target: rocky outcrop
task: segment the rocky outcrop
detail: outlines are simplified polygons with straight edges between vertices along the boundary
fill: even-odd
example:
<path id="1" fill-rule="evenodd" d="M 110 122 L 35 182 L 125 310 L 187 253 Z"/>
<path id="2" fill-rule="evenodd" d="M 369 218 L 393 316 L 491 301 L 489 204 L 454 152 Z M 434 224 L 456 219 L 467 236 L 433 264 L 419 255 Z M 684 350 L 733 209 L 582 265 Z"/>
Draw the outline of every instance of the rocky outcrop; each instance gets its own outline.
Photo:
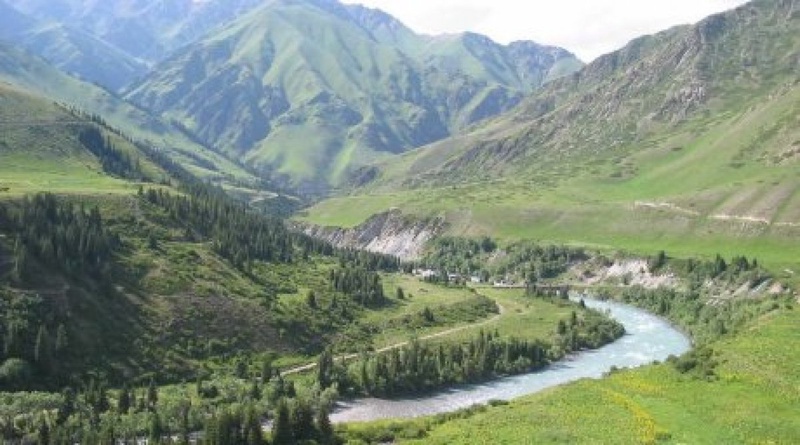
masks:
<path id="1" fill-rule="evenodd" d="M 363 249 L 369 251 L 397 256 L 403 260 L 414 260 L 420 258 L 426 243 L 443 231 L 445 224 L 443 217 L 421 219 L 402 214 L 399 210 L 391 210 L 387 212 L 375 215 L 360 225 L 349 229 L 302 224 L 297 227 L 308 235 L 325 240 L 338 247 Z"/>

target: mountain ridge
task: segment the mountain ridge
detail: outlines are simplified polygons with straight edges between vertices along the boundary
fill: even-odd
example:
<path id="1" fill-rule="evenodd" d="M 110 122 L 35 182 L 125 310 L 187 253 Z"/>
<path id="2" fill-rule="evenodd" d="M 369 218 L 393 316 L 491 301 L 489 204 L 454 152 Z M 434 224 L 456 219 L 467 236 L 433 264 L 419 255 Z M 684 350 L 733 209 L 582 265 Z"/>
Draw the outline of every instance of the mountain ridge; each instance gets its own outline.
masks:
<path id="1" fill-rule="evenodd" d="M 428 164 L 427 171 L 434 175 L 436 171 L 453 173 L 455 177 L 474 174 L 478 168 L 465 168 L 475 160 L 494 162 L 501 172 L 513 164 L 520 168 L 520 160 L 539 162 L 534 156 L 569 156 L 570 146 L 578 153 L 590 145 L 606 149 L 646 140 L 651 135 L 687 120 L 722 101 L 732 101 L 746 92 L 751 99 L 780 86 L 780 79 L 790 79 L 797 62 L 792 63 L 792 57 L 797 57 L 797 42 L 790 39 L 768 56 L 754 46 L 765 44 L 766 37 L 741 44 L 739 59 L 745 68 L 739 69 L 724 55 L 714 55 L 714 51 L 737 51 L 714 48 L 727 34 L 726 22 L 736 24 L 736 18 L 755 21 L 770 19 L 756 15 L 767 8 L 763 2 L 755 2 L 726 13 L 715 14 L 694 26 L 679 26 L 660 33 L 635 39 L 622 49 L 600 57 L 580 71 L 553 82 L 521 103 L 517 109 L 482 126 L 470 141 L 468 135 L 455 143 L 447 141 L 418 151 L 421 167 L 422 159 L 447 158 L 445 162 Z M 781 10 L 785 11 L 783 24 L 766 29 L 774 38 L 783 34 L 786 26 L 796 26 L 797 11 L 792 8 L 792 1 L 784 1 Z M 743 78 L 751 75 L 779 78 L 777 83 L 765 78 L 765 85 Z M 708 64 L 723 65 L 718 74 Z M 748 21 L 740 30 L 759 25 Z M 612 124 L 592 126 L 591 121 Z M 767 58 L 760 65 L 754 57 Z M 489 174 L 486 164 L 479 168 Z"/>
<path id="2" fill-rule="evenodd" d="M 519 43 L 505 47 L 475 33 L 444 37 L 419 36 L 387 14 L 364 7 L 344 5 L 336 1 L 276 0 L 262 5 L 204 39 L 186 47 L 155 68 L 153 73 L 128 89 L 127 98 L 153 112 L 177 120 L 228 155 L 238 158 L 262 170 L 286 176 L 289 181 L 324 189 L 356 166 L 435 141 L 516 105 L 526 93 L 575 68 L 580 62 L 564 49 Z"/>

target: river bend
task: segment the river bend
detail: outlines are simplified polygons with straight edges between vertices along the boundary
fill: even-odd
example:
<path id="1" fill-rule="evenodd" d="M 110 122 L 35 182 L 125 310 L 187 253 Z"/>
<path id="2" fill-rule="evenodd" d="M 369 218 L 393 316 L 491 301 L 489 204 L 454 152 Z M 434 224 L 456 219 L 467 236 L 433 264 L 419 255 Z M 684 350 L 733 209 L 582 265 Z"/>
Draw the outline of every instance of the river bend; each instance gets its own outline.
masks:
<path id="1" fill-rule="evenodd" d="M 608 312 L 615 319 L 625 326 L 626 334 L 615 342 L 595 350 L 576 353 L 541 370 L 527 374 L 503 378 L 477 385 L 466 385 L 420 397 L 388 400 L 373 398 L 358 399 L 339 403 L 331 418 L 336 423 L 396 418 L 409 418 L 451 412 L 477 404 L 484 404 L 492 400 L 508 400 L 537 392 L 544 389 L 585 378 L 600 378 L 613 367 L 637 367 L 657 360 L 662 361 L 671 355 L 680 355 L 692 348 L 690 339 L 665 320 L 638 308 L 619 303 L 586 298 L 585 303 L 589 307 Z"/>

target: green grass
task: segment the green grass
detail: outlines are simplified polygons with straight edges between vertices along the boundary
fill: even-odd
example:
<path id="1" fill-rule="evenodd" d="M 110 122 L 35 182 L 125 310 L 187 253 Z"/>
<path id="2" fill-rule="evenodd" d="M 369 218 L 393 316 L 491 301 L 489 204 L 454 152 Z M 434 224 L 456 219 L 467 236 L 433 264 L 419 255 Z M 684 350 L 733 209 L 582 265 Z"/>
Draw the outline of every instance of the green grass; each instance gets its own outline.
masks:
<path id="1" fill-rule="evenodd" d="M 474 317 L 457 316 L 453 318 L 443 316 L 448 313 L 448 308 L 452 308 L 460 304 L 466 304 L 475 299 L 475 295 L 467 289 L 461 288 L 450 288 L 424 282 L 413 276 L 396 274 L 385 276 L 383 281 L 385 292 L 390 302 L 387 307 L 375 310 L 368 310 L 362 321 L 378 327 L 378 331 L 372 339 L 373 346 L 377 349 L 408 340 L 412 336 L 423 336 L 433 334 L 457 326 L 480 321 L 480 317 Z M 422 311 L 427 308 L 442 315 L 441 319 L 437 319 L 428 326 L 415 326 L 415 318 L 419 318 Z M 395 293 L 397 287 L 403 288 L 406 298 L 402 300 L 397 299 Z M 483 318 L 489 317 L 494 314 L 483 313 Z"/>
<path id="2" fill-rule="evenodd" d="M 503 308 L 503 314 L 489 323 L 460 331 L 450 336 L 435 340 L 438 342 L 467 341 L 473 338 L 481 330 L 488 332 L 498 332 L 502 339 L 512 337 L 522 339 L 548 339 L 554 334 L 556 326 L 559 320 L 566 320 L 575 308 L 565 305 L 555 304 L 551 301 L 542 299 L 525 297 L 523 289 L 496 289 L 485 287 L 480 287 L 478 292 L 490 298 Z"/>
<path id="3" fill-rule="evenodd" d="M 112 193 L 113 194 L 134 194 L 137 186 L 128 182 L 109 177 L 102 173 L 102 169 L 88 156 L 83 159 L 43 159 L 27 154 L 0 154 L 0 199 L 4 197 L 13 197 L 45 191 L 79 195 Z"/>

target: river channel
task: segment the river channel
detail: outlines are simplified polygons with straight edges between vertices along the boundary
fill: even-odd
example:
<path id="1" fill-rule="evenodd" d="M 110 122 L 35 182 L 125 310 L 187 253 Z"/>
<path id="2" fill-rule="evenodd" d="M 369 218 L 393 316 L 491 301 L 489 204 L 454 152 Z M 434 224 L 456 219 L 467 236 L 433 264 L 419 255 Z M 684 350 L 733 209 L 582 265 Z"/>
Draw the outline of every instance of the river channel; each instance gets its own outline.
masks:
<path id="1" fill-rule="evenodd" d="M 547 388 L 586 378 L 600 378 L 612 368 L 636 367 L 665 359 L 671 355 L 681 355 L 691 348 L 691 340 L 668 322 L 643 310 L 619 303 L 585 298 L 585 303 L 589 307 L 608 312 L 615 319 L 624 325 L 627 334 L 615 342 L 595 350 L 576 353 L 537 372 L 499 379 L 479 385 L 465 385 L 425 396 L 391 400 L 368 398 L 340 402 L 332 416 L 332 421 L 337 423 L 397 418 L 409 418 L 455 411 L 477 404 L 484 404 L 492 400 L 509 400 L 537 392 Z"/>

